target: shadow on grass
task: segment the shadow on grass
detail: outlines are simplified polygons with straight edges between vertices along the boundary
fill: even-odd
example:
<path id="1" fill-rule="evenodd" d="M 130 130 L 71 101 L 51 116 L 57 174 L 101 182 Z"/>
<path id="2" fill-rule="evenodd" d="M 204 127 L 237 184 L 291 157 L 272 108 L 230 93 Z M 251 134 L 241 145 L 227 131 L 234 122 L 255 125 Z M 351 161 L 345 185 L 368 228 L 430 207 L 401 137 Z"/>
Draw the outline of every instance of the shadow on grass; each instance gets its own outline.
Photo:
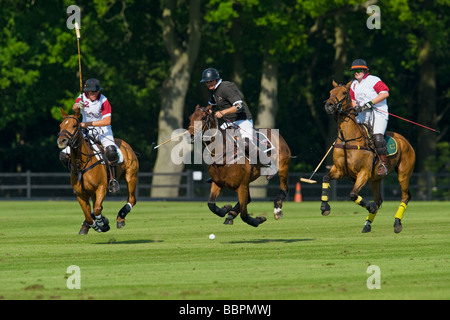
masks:
<path id="1" fill-rule="evenodd" d="M 233 241 L 227 242 L 233 244 L 251 243 L 258 244 L 275 242 L 286 243 L 291 243 L 307 241 L 313 241 L 316 239 L 311 239 L 305 238 L 307 239 L 263 239 L 247 240 L 237 241 Z"/>
<path id="2" fill-rule="evenodd" d="M 133 240 L 117 241 L 116 239 L 112 238 L 105 242 L 101 242 L 95 243 L 93 244 L 103 244 L 101 245 L 108 244 L 137 244 L 152 243 L 156 243 L 163 242 L 163 240 Z"/>

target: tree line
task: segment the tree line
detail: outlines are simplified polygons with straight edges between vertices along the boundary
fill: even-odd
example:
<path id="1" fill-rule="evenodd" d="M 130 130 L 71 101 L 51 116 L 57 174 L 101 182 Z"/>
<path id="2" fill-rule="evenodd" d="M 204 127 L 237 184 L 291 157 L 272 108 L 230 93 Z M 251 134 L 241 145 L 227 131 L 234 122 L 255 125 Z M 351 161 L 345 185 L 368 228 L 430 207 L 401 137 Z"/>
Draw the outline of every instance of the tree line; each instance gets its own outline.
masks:
<path id="1" fill-rule="evenodd" d="M 388 130 L 399 132 L 411 142 L 417 153 L 416 172 L 450 172 L 449 104 L 449 0 L 395 1 L 289 0 L 285 1 L 253 0 L 198 0 L 182 1 L 94 0 L 75 3 L 81 10 L 81 58 L 83 82 L 92 77 L 99 79 L 112 106 L 112 123 L 114 134 L 130 143 L 140 156 L 141 172 L 181 172 L 187 166 L 170 163 L 170 146 L 151 153 L 151 142 L 160 143 L 168 139 L 175 129 L 187 127 L 189 116 L 197 104 L 205 106 L 210 95 L 200 82 L 202 71 L 209 66 L 218 69 L 223 79 L 237 82 L 253 115 L 256 127 L 278 128 L 296 157 L 291 164 L 291 171 L 311 172 L 322 158 L 337 135 L 335 120 L 324 112 L 323 101 L 328 98 L 332 80 L 345 84 L 354 78 L 348 69 L 355 58 L 365 58 L 372 74 L 379 76 L 390 87 L 389 109 L 391 113 L 438 130 L 434 132 L 390 116 Z M 1 0 L 0 75 L 0 133 L 2 138 L 0 164 L 1 172 L 19 172 L 27 170 L 42 172 L 65 171 L 59 163 L 56 139 L 61 119 L 60 107 L 70 111 L 79 89 L 78 55 L 75 31 L 67 28 L 67 7 L 74 4 L 69 1 L 23 1 Z M 154 178 L 153 184 L 177 184 L 180 178 Z M 172 193 L 177 189 L 160 192 Z"/>

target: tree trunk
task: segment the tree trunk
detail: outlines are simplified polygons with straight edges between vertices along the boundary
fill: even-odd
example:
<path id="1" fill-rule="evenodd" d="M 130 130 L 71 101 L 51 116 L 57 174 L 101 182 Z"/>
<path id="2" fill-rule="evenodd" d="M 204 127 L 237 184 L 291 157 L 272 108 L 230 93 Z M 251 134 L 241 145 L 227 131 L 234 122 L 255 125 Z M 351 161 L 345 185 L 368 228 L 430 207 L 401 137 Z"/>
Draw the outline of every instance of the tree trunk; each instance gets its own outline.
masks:
<path id="1" fill-rule="evenodd" d="M 278 94 L 278 83 L 277 79 L 278 73 L 278 62 L 270 59 L 270 55 L 266 52 L 263 62 L 263 70 L 261 78 L 261 89 L 259 99 L 259 103 L 257 121 L 255 124 L 255 128 L 269 128 L 274 129 L 276 116 L 278 109 L 277 92 Z M 267 187 L 268 182 L 265 176 L 262 176 L 252 183 L 252 186 L 258 186 L 258 188 L 250 188 L 250 191 L 253 198 L 265 198 L 267 195 Z"/>
<path id="2" fill-rule="evenodd" d="M 417 114 L 420 123 L 423 123 L 430 127 L 434 128 L 437 126 L 436 103 L 436 71 L 432 49 L 432 48 L 428 38 L 419 51 L 419 75 L 418 98 L 418 110 Z M 416 171 L 422 172 L 426 171 L 425 163 L 427 158 L 436 155 L 437 141 L 437 135 L 431 131 L 423 129 L 418 129 L 418 146 L 416 152 Z"/>
<path id="3" fill-rule="evenodd" d="M 183 121 L 183 115 L 185 99 L 188 88 L 193 66 L 198 55 L 201 39 L 201 34 L 200 29 L 202 16 L 200 10 L 200 0 L 190 0 L 189 15 L 188 42 L 187 47 L 183 47 L 183 43 L 178 43 L 176 34 L 175 21 L 173 17 L 173 13 L 176 8 L 177 1 L 173 0 L 165 0 L 163 4 L 163 36 L 167 51 L 171 59 L 171 67 L 169 77 L 164 83 L 161 93 L 161 108 L 158 120 L 158 145 L 166 140 L 170 139 L 173 131 L 182 127 Z M 178 139 L 157 149 L 158 153 L 155 165 L 153 170 L 154 176 L 152 182 L 151 197 L 156 198 L 171 198 L 179 196 L 179 186 L 181 177 L 179 174 L 184 170 L 184 163 L 178 164 L 174 162 L 172 151 L 175 145 L 179 146 Z M 157 175 L 162 173 L 169 173 L 174 175 Z M 168 187 L 158 187 L 158 185 L 168 185 Z"/>

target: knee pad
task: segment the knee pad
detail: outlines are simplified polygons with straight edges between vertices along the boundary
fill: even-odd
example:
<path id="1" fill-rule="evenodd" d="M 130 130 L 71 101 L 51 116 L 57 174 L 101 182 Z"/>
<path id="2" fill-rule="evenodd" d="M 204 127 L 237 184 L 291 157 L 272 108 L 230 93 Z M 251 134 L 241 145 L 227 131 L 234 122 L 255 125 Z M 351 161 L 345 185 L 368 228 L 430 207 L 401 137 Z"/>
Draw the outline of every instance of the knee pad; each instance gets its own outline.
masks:
<path id="1" fill-rule="evenodd" d="M 70 156 L 69 154 L 62 151 L 61 151 L 59 155 L 59 160 L 63 162 L 69 162 L 70 160 Z"/>
<path id="2" fill-rule="evenodd" d="M 107 159 L 112 167 L 117 165 L 119 160 L 119 156 L 117 150 L 115 146 L 107 146 L 105 150 Z"/>
<path id="3" fill-rule="evenodd" d="M 387 151 L 386 142 L 383 134 L 374 134 L 373 138 L 374 140 L 374 145 L 376 149 L 376 151 L 380 154 L 387 154 Z"/>

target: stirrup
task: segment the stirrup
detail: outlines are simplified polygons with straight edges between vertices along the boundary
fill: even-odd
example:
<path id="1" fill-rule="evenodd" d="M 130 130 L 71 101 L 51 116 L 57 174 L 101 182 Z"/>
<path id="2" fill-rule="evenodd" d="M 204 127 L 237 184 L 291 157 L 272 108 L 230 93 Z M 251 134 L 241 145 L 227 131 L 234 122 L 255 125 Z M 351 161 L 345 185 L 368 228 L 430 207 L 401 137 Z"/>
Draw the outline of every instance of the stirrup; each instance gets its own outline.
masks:
<path id="1" fill-rule="evenodd" d="M 114 193 L 119 191 L 120 189 L 120 187 L 118 181 L 115 179 L 113 179 L 109 181 L 109 192 Z"/>

